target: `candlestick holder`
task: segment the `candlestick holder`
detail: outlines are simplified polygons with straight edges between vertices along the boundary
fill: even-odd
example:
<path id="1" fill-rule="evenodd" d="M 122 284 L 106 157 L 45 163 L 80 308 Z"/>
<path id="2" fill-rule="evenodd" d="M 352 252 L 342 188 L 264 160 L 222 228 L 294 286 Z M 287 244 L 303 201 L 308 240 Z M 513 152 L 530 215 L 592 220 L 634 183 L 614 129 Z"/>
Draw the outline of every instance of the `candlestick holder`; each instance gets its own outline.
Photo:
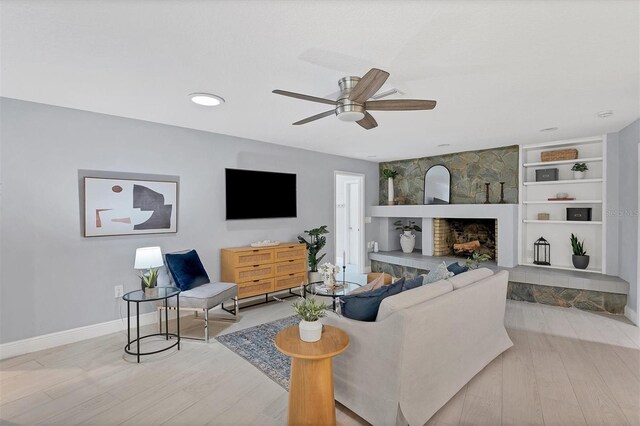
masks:
<path id="1" fill-rule="evenodd" d="M 501 204 L 505 204 L 506 203 L 504 199 L 504 186 L 505 182 L 499 182 L 501 187 L 500 192 L 500 199 L 499 203 Z"/>
<path id="2" fill-rule="evenodd" d="M 343 270 L 343 284 L 347 283 L 346 282 L 346 278 L 345 280 L 346 274 L 346 266 L 344 263 L 342 268 Z"/>
<path id="3" fill-rule="evenodd" d="M 484 203 L 485 204 L 491 204 L 490 200 L 489 199 L 489 189 L 490 183 L 488 182 L 485 183 L 486 189 L 486 199 Z"/>

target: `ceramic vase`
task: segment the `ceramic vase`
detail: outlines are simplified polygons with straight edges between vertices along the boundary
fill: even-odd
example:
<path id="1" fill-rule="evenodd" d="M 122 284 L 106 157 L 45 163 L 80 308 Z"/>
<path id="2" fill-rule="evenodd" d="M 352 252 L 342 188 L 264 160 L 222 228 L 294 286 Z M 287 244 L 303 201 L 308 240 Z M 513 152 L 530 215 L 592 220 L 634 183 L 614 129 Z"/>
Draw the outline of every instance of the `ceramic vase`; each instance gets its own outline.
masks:
<path id="1" fill-rule="evenodd" d="M 395 196 L 394 195 L 394 191 L 393 178 L 388 178 L 388 205 L 393 205 Z"/>
<path id="2" fill-rule="evenodd" d="M 319 321 L 309 321 L 301 320 L 299 324 L 299 329 L 300 339 L 305 342 L 315 342 L 320 340 L 322 332 L 322 323 Z"/>
<path id="3" fill-rule="evenodd" d="M 316 271 L 309 271 L 308 274 L 308 282 L 311 283 L 319 282 L 323 281 L 322 274 Z"/>
<path id="4" fill-rule="evenodd" d="M 400 236 L 400 242 L 402 250 L 405 253 L 412 253 L 414 249 L 415 245 L 415 234 L 412 234 L 411 231 L 404 231 Z"/>
<path id="5" fill-rule="evenodd" d="M 584 179 L 586 174 L 586 172 L 580 171 L 574 171 L 573 173 L 574 179 L 578 180 L 580 179 Z"/>
<path id="6" fill-rule="evenodd" d="M 324 285 L 328 287 L 332 288 L 336 286 L 336 279 L 335 275 L 331 274 L 331 275 L 324 276 Z"/>

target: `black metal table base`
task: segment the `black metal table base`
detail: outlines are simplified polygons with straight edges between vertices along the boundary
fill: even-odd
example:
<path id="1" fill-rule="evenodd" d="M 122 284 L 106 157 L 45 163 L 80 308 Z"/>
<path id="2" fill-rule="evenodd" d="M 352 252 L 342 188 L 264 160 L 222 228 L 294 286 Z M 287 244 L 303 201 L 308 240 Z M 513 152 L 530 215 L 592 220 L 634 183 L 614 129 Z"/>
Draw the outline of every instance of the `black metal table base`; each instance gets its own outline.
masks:
<path id="1" fill-rule="evenodd" d="M 269 299 L 269 295 L 274 293 L 266 293 L 264 301 L 257 302 L 241 306 L 242 309 L 244 309 L 265 304 L 271 303 L 280 299 L 287 299 L 295 296 L 300 297 L 303 295 L 298 294 L 291 291 L 292 289 L 288 289 L 289 294 L 283 297 L 277 296 L 279 297 L 272 296 L 271 300 Z M 234 312 L 224 307 L 224 304 L 222 304 L 222 309 L 230 313 L 234 313 Z M 246 298 L 258 297 L 256 296 L 251 296 Z M 298 287 L 293 287 L 296 288 Z"/>

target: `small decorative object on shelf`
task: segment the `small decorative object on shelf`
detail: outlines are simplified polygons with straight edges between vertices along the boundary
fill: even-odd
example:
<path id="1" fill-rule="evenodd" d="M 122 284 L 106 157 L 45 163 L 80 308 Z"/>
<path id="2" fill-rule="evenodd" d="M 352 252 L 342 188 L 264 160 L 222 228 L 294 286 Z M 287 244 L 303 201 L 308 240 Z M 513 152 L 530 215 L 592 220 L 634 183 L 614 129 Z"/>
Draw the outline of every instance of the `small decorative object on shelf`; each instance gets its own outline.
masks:
<path id="1" fill-rule="evenodd" d="M 578 149 L 562 149 L 560 150 L 546 151 L 541 153 L 541 161 L 544 162 L 552 161 L 571 160 L 578 158 Z"/>
<path id="2" fill-rule="evenodd" d="M 550 218 L 550 214 L 548 213 L 538 213 L 537 216 L 538 220 L 549 220 Z"/>
<path id="3" fill-rule="evenodd" d="M 398 172 L 390 169 L 384 169 L 383 171 L 383 175 L 386 179 L 387 177 L 388 185 L 388 199 L 387 204 L 389 205 L 393 205 L 395 204 L 394 199 L 395 199 L 394 194 L 394 179 L 398 174 Z"/>
<path id="4" fill-rule="evenodd" d="M 134 269 L 147 270 L 138 276 L 141 278 L 141 288 L 145 291 L 156 287 L 159 274 L 158 268 L 162 267 L 164 265 L 160 247 L 145 247 L 136 249 L 136 252 L 134 265 Z"/>
<path id="5" fill-rule="evenodd" d="M 486 196 L 484 204 L 491 204 L 489 198 L 489 189 L 490 183 L 488 182 L 485 183 L 486 191 Z"/>
<path id="6" fill-rule="evenodd" d="M 586 253 L 587 253 L 584 247 L 584 239 L 581 243 L 577 237 L 572 232 L 570 240 L 572 247 L 573 253 L 572 258 L 572 262 L 575 268 L 580 269 L 586 269 L 588 266 L 590 258 Z"/>
<path id="7" fill-rule="evenodd" d="M 573 171 L 574 179 L 584 179 L 586 175 L 586 171 L 588 170 L 588 167 L 586 163 L 575 163 L 572 168 L 571 170 Z"/>
<path id="8" fill-rule="evenodd" d="M 499 182 L 500 184 L 500 199 L 499 204 L 504 204 L 506 203 L 504 197 L 504 186 L 505 182 Z"/>
<path id="9" fill-rule="evenodd" d="M 415 246 L 415 240 L 416 236 L 411 231 L 422 232 L 422 228 L 413 221 L 408 221 L 407 225 L 403 224 L 402 220 L 397 220 L 394 224 L 396 230 L 401 230 L 404 232 L 400 236 L 400 242 L 402 249 L 403 253 L 412 253 Z"/>
<path id="10" fill-rule="evenodd" d="M 558 199 L 565 199 L 569 197 L 568 193 L 561 192 L 559 192 L 555 194 Z"/>
<path id="11" fill-rule="evenodd" d="M 280 245 L 280 243 L 279 241 L 267 240 L 262 240 L 264 241 L 253 242 L 250 244 L 252 248 L 253 247 L 267 247 Z"/>
<path id="12" fill-rule="evenodd" d="M 535 171 L 536 178 L 536 182 L 551 181 L 557 181 L 558 179 L 558 169 L 556 168 L 552 168 L 548 169 L 539 169 Z"/>
<path id="13" fill-rule="evenodd" d="M 330 233 L 327 229 L 327 225 L 323 225 L 319 227 L 310 230 L 306 230 L 303 232 L 309 235 L 309 240 L 305 239 L 304 237 L 298 236 L 298 241 L 306 245 L 308 256 L 308 264 L 310 269 L 309 274 L 309 282 L 314 282 L 319 281 L 318 264 L 324 257 L 326 253 L 319 256 L 319 253 L 326 244 L 326 238 L 324 235 Z"/>
<path id="14" fill-rule="evenodd" d="M 324 263 L 318 268 L 318 272 L 322 275 L 325 287 L 332 288 L 336 286 L 336 274 L 340 272 L 340 267 L 336 265 L 329 263 Z"/>
<path id="15" fill-rule="evenodd" d="M 592 208 L 566 208 L 566 215 L 567 221 L 592 221 Z"/>
<path id="16" fill-rule="evenodd" d="M 294 302 L 293 307 L 297 315 L 301 317 L 299 328 L 300 339 L 305 342 L 315 342 L 320 340 L 322 333 L 322 324 L 319 320 L 319 318 L 326 316 L 327 305 L 323 302 L 319 302 L 313 297 L 309 297 L 305 298 L 301 298 Z"/>
<path id="17" fill-rule="evenodd" d="M 533 263 L 537 265 L 550 265 L 550 245 L 548 241 L 542 237 L 534 242 L 534 259 Z"/>

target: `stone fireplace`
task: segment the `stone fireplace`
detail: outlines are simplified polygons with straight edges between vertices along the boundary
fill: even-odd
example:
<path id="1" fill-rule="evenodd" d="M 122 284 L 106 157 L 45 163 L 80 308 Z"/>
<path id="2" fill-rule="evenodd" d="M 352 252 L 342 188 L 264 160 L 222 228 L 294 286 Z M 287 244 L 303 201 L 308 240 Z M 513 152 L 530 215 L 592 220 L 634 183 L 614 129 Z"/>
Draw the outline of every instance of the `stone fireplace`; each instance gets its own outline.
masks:
<path id="1" fill-rule="evenodd" d="M 478 251 L 481 254 L 488 254 L 493 260 L 497 261 L 498 257 L 498 223 L 497 219 L 484 219 L 444 218 L 433 218 L 433 256 L 458 256 L 466 258 L 474 251 Z"/>

